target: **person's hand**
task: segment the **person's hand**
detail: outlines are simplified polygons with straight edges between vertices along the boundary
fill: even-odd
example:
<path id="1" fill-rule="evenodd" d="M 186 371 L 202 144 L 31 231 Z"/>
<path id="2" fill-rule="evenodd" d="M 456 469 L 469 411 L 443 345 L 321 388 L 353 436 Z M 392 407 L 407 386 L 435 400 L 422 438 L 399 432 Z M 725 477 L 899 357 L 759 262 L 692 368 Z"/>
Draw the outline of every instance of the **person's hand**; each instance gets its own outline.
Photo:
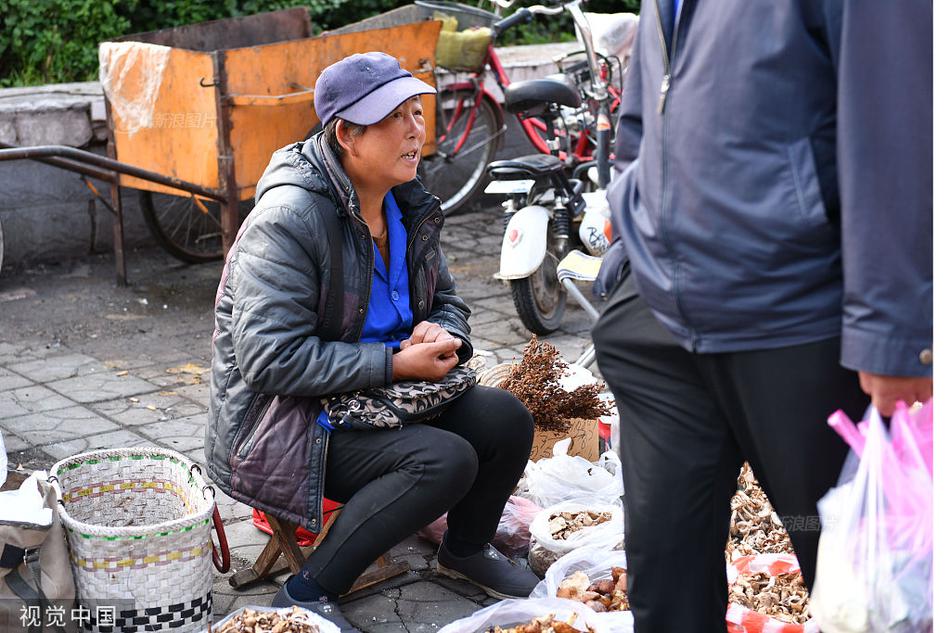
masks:
<path id="1" fill-rule="evenodd" d="M 412 379 L 434 381 L 441 380 L 459 361 L 456 351 L 462 346 L 461 339 L 450 337 L 449 339 L 426 343 L 419 343 L 408 346 L 398 353 L 393 355 L 393 382 Z"/>
<path id="2" fill-rule="evenodd" d="M 873 406 L 885 417 L 892 416 L 897 401 L 904 401 L 908 406 L 917 401 L 926 402 L 932 397 L 933 387 L 933 379 L 929 377 L 917 377 L 889 376 L 865 372 L 859 372 L 859 379 L 862 390 L 871 397 Z"/>
<path id="3" fill-rule="evenodd" d="M 421 343 L 429 343 L 448 340 L 456 338 L 439 325 L 426 321 L 420 321 L 414 328 L 411 337 L 400 342 L 400 350 L 403 350 L 410 346 Z"/>

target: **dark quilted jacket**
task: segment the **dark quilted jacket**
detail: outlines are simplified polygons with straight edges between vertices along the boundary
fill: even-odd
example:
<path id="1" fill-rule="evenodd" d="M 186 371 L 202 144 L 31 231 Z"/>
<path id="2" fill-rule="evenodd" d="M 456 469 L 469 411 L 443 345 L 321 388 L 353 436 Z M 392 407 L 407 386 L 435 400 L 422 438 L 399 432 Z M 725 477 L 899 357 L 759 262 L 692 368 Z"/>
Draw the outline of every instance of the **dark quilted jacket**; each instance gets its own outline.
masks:
<path id="1" fill-rule="evenodd" d="M 381 343 L 358 343 L 369 301 L 374 256 L 369 231 L 361 217 L 355 194 L 348 192 L 349 181 L 331 180 L 327 166 L 317 136 L 276 151 L 257 187 L 256 206 L 243 225 L 234 247 L 229 252 L 216 298 L 210 409 L 205 448 L 210 477 L 227 495 L 316 531 L 321 525 L 325 463 L 330 434 L 316 423 L 321 395 L 391 383 L 392 379 L 392 351 Z M 437 200 L 416 180 L 393 189 L 407 229 L 411 303 L 414 323 L 425 320 L 437 323 L 464 342 L 459 354 L 462 363 L 472 355 L 467 319 L 470 311 L 458 296 L 438 241 L 444 219 Z M 329 204 L 343 225 L 343 316 L 341 340 L 328 340 L 318 325 L 329 294 L 330 248 L 320 206 Z"/>

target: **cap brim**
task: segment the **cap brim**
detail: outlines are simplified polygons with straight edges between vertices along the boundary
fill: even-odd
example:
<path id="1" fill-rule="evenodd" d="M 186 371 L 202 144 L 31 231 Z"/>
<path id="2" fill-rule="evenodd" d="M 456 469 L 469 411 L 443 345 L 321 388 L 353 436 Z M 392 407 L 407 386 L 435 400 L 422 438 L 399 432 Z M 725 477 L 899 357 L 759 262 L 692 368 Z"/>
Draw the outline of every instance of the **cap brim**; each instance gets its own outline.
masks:
<path id="1" fill-rule="evenodd" d="M 406 76 L 394 80 L 385 84 L 345 109 L 338 112 L 336 116 L 346 121 L 360 125 L 371 125 L 380 121 L 401 104 L 411 97 L 423 94 L 433 94 L 437 92 L 433 87 L 414 77 Z"/>

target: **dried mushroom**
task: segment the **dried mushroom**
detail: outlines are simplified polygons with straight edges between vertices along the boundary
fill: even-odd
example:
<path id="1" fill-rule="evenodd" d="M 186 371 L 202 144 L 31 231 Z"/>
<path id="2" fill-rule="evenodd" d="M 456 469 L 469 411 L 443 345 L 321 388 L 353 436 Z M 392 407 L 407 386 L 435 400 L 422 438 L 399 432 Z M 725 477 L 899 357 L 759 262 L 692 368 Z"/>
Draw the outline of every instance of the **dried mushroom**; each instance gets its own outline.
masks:
<path id="1" fill-rule="evenodd" d="M 726 547 L 727 559 L 731 561 L 741 556 L 771 553 L 783 553 L 794 554 L 790 538 L 780 519 L 773 509 L 766 495 L 759 485 L 747 462 L 742 468 L 738 481 L 738 489 L 731 501 L 732 514 L 731 518 L 730 537 Z"/>
<path id="2" fill-rule="evenodd" d="M 267 612 L 246 608 L 218 627 L 214 633 L 319 633 L 319 627 L 311 622 L 311 617 L 307 611 L 295 605 L 289 613 Z"/>
<path id="3" fill-rule="evenodd" d="M 607 522 L 612 518 L 612 512 L 598 512 L 585 510 L 576 512 L 561 512 L 550 515 L 548 523 L 549 532 L 554 540 L 566 540 L 570 535 L 583 529 Z"/>
<path id="4" fill-rule="evenodd" d="M 745 463 L 739 476 L 737 490 L 731 501 L 732 514 L 729 540 L 726 547 L 726 561 L 733 561 L 742 556 L 775 553 L 795 554 L 789 535 L 756 479 L 749 465 Z M 790 623 L 804 624 L 810 617 L 808 607 L 809 595 L 799 572 L 773 576 L 761 574 L 741 575 L 730 588 L 730 601 L 771 617 Z"/>
<path id="5" fill-rule="evenodd" d="M 626 611 L 630 610 L 626 592 L 627 579 L 626 570 L 621 567 L 612 567 L 611 572 L 611 577 L 592 582 L 584 572 L 578 571 L 563 579 L 557 588 L 556 597 L 581 602 L 596 612 L 605 612 Z"/>
<path id="6" fill-rule="evenodd" d="M 808 593 L 799 571 L 775 576 L 764 573 L 741 575 L 730 588 L 729 602 L 736 603 L 758 612 L 788 623 L 803 624 L 810 619 L 808 607 Z"/>

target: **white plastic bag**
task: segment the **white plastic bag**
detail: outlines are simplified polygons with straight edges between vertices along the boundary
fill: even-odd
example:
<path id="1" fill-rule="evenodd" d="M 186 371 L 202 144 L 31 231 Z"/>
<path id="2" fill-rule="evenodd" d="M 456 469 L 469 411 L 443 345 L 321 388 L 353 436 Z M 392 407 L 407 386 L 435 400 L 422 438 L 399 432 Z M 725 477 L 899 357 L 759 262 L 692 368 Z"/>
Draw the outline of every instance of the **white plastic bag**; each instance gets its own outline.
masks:
<path id="1" fill-rule="evenodd" d="M 480 610 L 468 617 L 454 622 L 440 629 L 439 633 L 483 633 L 495 626 L 508 627 L 529 623 L 536 618 L 541 618 L 554 613 L 556 620 L 568 622 L 573 618 L 572 627 L 581 631 L 596 631 L 596 633 L 612 633 L 610 629 L 596 626 L 596 614 L 583 604 L 573 601 L 554 598 L 528 599 L 505 600 Z M 630 633 L 628 627 L 625 633 Z"/>
<path id="2" fill-rule="evenodd" d="M 623 512 L 621 506 L 590 502 L 564 502 L 545 509 L 536 515 L 529 528 L 531 535 L 528 557 L 528 561 L 532 570 L 539 575 L 546 574 L 552 564 L 566 554 L 581 547 L 593 547 L 604 550 L 622 548 L 624 536 Z M 612 515 L 608 521 L 581 529 L 572 533 L 565 539 L 553 539 L 549 525 L 549 521 L 552 516 L 561 512 L 575 512 L 584 510 L 599 512 L 608 512 Z"/>
<path id="3" fill-rule="evenodd" d="M 558 587 L 563 580 L 575 572 L 582 571 L 590 578 L 591 582 L 611 578 L 612 568 L 617 567 L 626 568 L 626 556 L 624 550 L 605 549 L 597 546 L 589 546 L 579 548 L 565 555 L 551 565 L 544 578 L 533 590 L 530 597 L 535 598 L 556 597 Z"/>
<path id="4" fill-rule="evenodd" d="M 285 608 L 276 608 L 268 606 L 246 606 L 232 612 L 215 623 L 211 628 L 211 633 L 219 633 L 222 627 L 236 615 L 240 614 L 246 609 L 264 613 L 277 612 L 283 614 L 288 614 L 292 612 L 293 607 Z M 307 614 L 308 618 L 307 623 L 316 626 L 319 633 L 341 633 L 340 629 L 337 625 L 309 610 L 302 609 Z"/>
<path id="5" fill-rule="evenodd" d="M 877 411 L 872 410 L 863 426 L 863 436 L 843 414 L 834 414 L 829 422 L 854 449 L 846 461 L 838 486 L 829 491 L 818 504 L 823 529 L 819 544 L 815 585 L 811 595 L 810 609 L 824 633 L 906 633 L 932 630 L 932 590 L 933 486 L 932 475 L 921 451 L 897 450 Z M 892 430 L 912 423 L 905 408 L 899 407 L 891 421 Z M 897 444 L 919 441 L 905 435 Z M 919 415 L 933 415 L 930 408 Z"/>
<path id="6" fill-rule="evenodd" d="M 619 459 L 613 451 L 606 451 L 595 464 L 579 456 L 568 456 L 566 453 L 569 442 L 562 441 L 555 444 L 553 457 L 528 463 L 523 477 L 519 483 L 517 494 L 533 501 L 542 508 L 564 501 L 579 500 L 589 500 L 618 506 L 623 495 L 623 485 Z"/>

